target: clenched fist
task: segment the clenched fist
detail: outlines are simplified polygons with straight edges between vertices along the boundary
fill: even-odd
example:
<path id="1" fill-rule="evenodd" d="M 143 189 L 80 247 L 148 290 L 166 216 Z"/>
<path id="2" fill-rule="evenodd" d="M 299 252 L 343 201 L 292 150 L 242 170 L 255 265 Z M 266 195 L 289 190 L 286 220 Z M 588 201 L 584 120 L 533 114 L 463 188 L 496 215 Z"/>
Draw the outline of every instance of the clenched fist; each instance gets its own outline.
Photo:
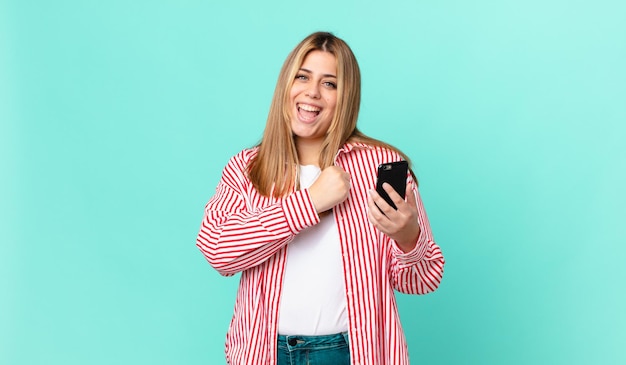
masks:
<path id="1" fill-rule="evenodd" d="M 317 179 L 309 188 L 309 192 L 317 213 L 319 214 L 327 210 L 344 201 L 348 196 L 350 188 L 350 175 L 340 167 L 336 166 L 329 166 L 323 170 Z"/>

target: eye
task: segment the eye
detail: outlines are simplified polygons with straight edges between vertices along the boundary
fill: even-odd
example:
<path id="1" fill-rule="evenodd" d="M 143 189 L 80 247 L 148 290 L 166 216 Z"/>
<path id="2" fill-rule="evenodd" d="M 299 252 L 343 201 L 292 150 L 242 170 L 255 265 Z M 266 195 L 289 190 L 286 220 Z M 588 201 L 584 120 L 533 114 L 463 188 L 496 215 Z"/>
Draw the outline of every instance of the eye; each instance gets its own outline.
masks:
<path id="1" fill-rule="evenodd" d="M 305 81 L 309 79 L 308 78 L 306 75 L 302 74 L 298 74 L 295 76 L 295 80 Z"/>
<path id="2" fill-rule="evenodd" d="M 327 81 L 323 82 L 323 84 L 324 86 L 332 89 L 336 89 L 337 87 L 336 83 L 328 81 Z"/>

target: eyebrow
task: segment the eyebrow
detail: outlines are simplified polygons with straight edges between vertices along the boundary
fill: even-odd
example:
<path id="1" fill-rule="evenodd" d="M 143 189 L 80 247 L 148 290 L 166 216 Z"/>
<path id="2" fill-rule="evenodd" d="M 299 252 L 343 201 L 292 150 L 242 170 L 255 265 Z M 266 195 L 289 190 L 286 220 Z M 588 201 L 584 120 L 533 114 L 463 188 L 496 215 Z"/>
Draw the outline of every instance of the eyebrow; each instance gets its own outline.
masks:
<path id="1" fill-rule="evenodd" d="M 338 78 L 334 75 L 330 74 L 324 74 L 321 76 L 325 77 Z M 310 70 L 304 68 L 300 68 L 300 71 L 305 71 L 303 72 L 312 73 L 310 74 L 314 73 Z"/>

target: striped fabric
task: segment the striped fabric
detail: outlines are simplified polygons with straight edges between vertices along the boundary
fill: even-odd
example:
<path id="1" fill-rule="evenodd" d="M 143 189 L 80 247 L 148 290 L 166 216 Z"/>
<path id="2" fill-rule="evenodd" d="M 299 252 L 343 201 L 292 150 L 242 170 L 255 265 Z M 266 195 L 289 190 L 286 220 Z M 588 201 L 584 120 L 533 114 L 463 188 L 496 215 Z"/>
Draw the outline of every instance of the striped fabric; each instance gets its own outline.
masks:
<path id="1" fill-rule="evenodd" d="M 246 166 L 256 153 L 257 149 L 247 149 L 234 156 L 226 166 L 215 195 L 208 201 L 196 244 L 211 265 L 222 275 L 228 276 L 242 272 L 232 320 L 226 338 L 226 359 L 229 364 L 275 364 L 279 304 L 288 244 L 298 232 L 319 222 L 307 189 L 296 191 L 285 197 L 277 199 L 260 196 L 246 177 Z M 367 191 L 374 188 L 378 164 L 402 159 L 397 153 L 386 149 L 359 144 L 346 144 L 337 155 L 335 163 L 351 175 L 351 190 L 348 198 L 333 209 L 340 236 L 348 310 L 350 346 L 352 364 L 409 364 L 406 342 L 398 315 L 394 290 L 411 294 L 425 294 L 437 288 L 443 276 L 444 259 L 439 247 L 434 243 L 429 224 L 418 192 L 415 187 L 421 233 L 415 249 L 407 253 L 402 252 L 393 241 L 376 229 L 367 219 Z"/>

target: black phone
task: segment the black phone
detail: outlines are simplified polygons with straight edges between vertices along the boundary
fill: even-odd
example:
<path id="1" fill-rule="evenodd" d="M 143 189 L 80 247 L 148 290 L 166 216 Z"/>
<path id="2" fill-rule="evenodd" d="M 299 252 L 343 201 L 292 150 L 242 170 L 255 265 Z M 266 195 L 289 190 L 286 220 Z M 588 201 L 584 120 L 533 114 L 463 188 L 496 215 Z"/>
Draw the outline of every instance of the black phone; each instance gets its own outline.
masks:
<path id="1" fill-rule="evenodd" d="M 384 182 L 388 182 L 403 199 L 405 198 L 406 184 L 408 172 L 408 161 L 397 161 L 395 162 L 380 164 L 378 167 L 378 175 L 377 179 L 376 190 L 381 197 L 392 207 L 397 210 L 396 206 L 391 199 L 382 186 Z"/>

